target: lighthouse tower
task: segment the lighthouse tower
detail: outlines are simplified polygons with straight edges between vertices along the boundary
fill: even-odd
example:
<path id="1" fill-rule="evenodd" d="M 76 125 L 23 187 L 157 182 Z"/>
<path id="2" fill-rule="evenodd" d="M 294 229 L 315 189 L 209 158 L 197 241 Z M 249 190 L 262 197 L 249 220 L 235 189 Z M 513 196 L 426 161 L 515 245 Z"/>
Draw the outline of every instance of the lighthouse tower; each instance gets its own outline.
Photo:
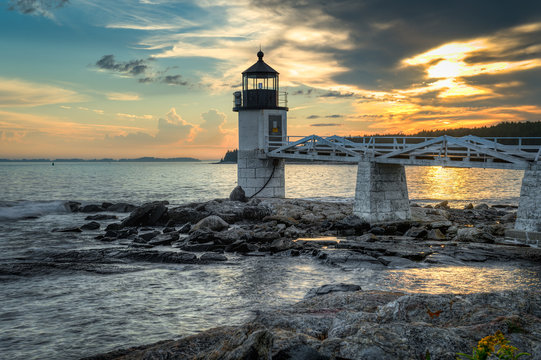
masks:
<path id="1" fill-rule="evenodd" d="M 237 172 L 238 183 L 244 190 L 247 197 L 285 197 L 284 160 L 268 158 L 267 153 L 277 148 L 286 141 L 287 121 L 287 100 L 285 96 L 280 100 L 279 83 L 279 73 L 263 61 L 264 54 L 261 50 L 257 53 L 258 61 L 242 73 L 242 90 L 234 93 L 234 111 L 238 112 L 238 122 L 239 144 Z"/>

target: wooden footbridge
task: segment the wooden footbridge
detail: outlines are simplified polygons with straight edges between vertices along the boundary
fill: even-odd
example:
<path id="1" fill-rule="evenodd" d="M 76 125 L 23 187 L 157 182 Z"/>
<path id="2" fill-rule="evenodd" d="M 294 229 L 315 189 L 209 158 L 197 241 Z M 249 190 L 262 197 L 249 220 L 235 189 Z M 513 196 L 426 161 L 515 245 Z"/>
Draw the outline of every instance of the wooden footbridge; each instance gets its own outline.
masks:
<path id="1" fill-rule="evenodd" d="M 274 141 L 271 137 L 267 142 L 268 146 L 265 150 L 265 156 L 271 158 L 357 163 L 362 160 L 367 160 L 383 164 L 394 164 L 420 166 L 440 166 L 470 168 L 489 168 L 527 170 L 534 164 L 539 163 L 541 156 L 541 137 L 508 137 L 486 138 L 474 136 L 454 137 L 446 135 L 432 138 L 424 137 L 387 137 L 383 136 L 355 138 L 355 141 L 338 136 L 322 137 L 315 135 L 304 137 L 288 137 L 286 141 Z"/>
<path id="2" fill-rule="evenodd" d="M 351 139 L 335 136 L 325 137 L 311 135 L 306 137 L 265 137 L 265 147 L 259 153 L 259 159 L 289 159 L 324 162 L 353 163 L 358 164 L 354 209 L 354 214 L 371 223 L 404 220 L 411 218 L 404 166 L 437 166 L 467 168 L 482 168 L 524 170 L 524 175 L 513 237 L 518 238 L 530 244 L 539 245 L 541 238 L 541 137 L 508 137 L 486 138 L 469 135 L 462 137 L 443 136 L 430 138 L 426 137 L 364 137 Z"/>

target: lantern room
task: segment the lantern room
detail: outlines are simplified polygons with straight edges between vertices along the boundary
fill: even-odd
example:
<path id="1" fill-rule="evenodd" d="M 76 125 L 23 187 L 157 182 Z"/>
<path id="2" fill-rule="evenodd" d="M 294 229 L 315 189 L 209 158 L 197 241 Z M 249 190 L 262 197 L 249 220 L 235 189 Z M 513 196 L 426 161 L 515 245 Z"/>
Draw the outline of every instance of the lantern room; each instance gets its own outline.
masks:
<path id="1" fill-rule="evenodd" d="M 281 108 L 279 105 L 279 73 L 263 61 L 264 54 L 261 50 L 257 53 L 258 59 L 256 63 L 242 73 L 242 91 L 238 91 L 234 93 L 234 106 L 233 110 L 237 111 L 245 109 L 277 109 Z"/>

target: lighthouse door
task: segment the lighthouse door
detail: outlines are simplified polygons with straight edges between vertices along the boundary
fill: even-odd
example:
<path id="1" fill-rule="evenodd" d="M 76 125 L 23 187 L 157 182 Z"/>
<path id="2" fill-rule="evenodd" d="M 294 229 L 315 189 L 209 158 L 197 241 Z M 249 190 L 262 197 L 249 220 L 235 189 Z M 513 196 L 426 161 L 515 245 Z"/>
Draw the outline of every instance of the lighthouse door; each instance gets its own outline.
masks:
<path id="1" fill-rule="evenodd" d="M 268 142 L 269 140 L 268 146 L 269 152 L 281 146 L 282 144 L 282 115 L 269 115 L 268 122 Z"/>

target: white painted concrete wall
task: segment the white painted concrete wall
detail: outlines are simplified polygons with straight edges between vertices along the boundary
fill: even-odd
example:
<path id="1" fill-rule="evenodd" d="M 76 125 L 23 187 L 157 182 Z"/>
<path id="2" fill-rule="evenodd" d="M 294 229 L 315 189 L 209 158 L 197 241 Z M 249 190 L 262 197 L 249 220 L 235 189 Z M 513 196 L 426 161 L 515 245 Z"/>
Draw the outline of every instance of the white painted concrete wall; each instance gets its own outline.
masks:
<path id="1" fill-rule="evenodd" d="M 238 126 L 239 132 L 239 146 L 237 172 L 238 183 L 244 190 L 247 197 L 252 196 L 262 188 L 269 179 L 272 173 L 272 177 L 264 189 L 259 192 L 255 197 L 285 197 L 285 171 L 284 160 L 280 160 L 266 159 L 264 151 L 268 132 L 268 119 L 269 115 L 282 115 L 282 120 L 283 138 L 286 139 L 287 129 L 287 112 L 284 110 L 243 110 L 239 111 L 239 122 Z"/>

